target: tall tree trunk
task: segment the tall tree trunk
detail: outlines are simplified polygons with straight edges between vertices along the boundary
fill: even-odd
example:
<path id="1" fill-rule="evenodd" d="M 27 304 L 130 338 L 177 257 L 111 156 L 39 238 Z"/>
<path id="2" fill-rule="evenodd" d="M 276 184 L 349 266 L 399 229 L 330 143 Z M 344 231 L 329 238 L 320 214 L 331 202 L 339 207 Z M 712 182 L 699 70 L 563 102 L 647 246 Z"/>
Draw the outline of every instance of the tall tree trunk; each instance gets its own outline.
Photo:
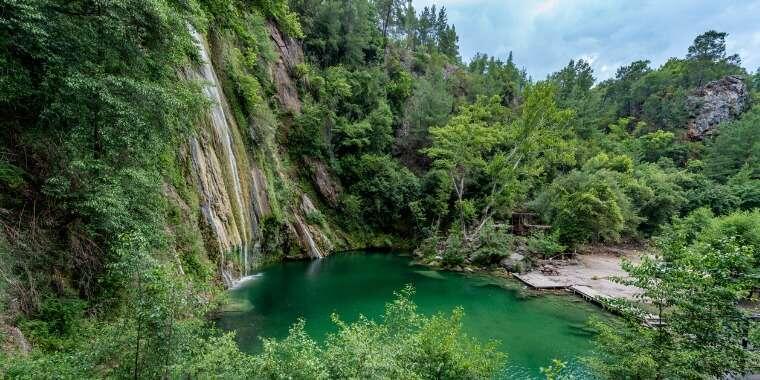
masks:
<path id="1" fill-rule="evenodd" d="M 458 200 L 458 205 L 460 213 L 460 221 L 462 232 L 462 236 L 463 242 L 467 242 L 467 232 L 465 220 L 464 211 L 462 207 L 465 175 L 462 174 L 457 183 L 457 179 L 452 176 L 452 181 L 453 181 Z"/>
<path id="2" fill-rule="evenodd" d="M 387 10 L 384 22 L 383 29 L 383 48 L 387 47 L 388 38 L 387 37 L 387 31 L 393 7 L 393 1 L 391 1 L 391 2 L 388 6 L 388 10 Z"/>

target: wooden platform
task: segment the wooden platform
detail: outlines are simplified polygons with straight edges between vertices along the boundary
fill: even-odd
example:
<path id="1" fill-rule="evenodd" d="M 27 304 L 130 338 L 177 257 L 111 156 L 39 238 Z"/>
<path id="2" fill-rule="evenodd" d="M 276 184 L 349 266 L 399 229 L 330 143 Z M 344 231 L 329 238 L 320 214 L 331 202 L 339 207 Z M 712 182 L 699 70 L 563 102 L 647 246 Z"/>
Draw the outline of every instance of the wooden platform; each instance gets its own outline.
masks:
<path id="1" fill-rule="evenodd" d="M 516 278 L 533 288 L 540 289 L 561 289 L 566 288 L 566 286 L 555 281 L 546 276 L 540 274 L 534 273 L 528 273 L 524 274 L 513 274 Z"/>
<path id="2" fill-rule="evenodd" d="M 588 300 L 599 303 L 601 303 L 609 298 L 609 297 L 594 289 L 588 286 L 582 285 L 571 285 L 568 289 L 582 296 Z"/>

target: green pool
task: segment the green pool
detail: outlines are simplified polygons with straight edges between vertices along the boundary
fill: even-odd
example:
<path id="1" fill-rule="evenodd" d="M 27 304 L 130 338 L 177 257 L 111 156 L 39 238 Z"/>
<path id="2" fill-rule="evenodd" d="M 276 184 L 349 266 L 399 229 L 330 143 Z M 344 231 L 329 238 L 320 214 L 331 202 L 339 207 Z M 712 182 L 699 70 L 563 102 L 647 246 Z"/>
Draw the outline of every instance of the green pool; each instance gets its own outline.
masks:
<path id="1" fill-rule="evenodd" d="M 539 367 L 548 365 L 554 357 L 567 361 L 571 370 L 583 378 L 584 368 L 576 359 L 590 352 L 591 334 L 585 324 L 592 315 L 607 317 L 601 310 L 570 295 L 537 295 L 524 291 L 518 283 L 487 276 L 433 271 L 426 267 L 413 265 L 408 257 L 392 254 L 354 252 L 340 254 L 318 261 L 286 262 L 270 266 L 231 291 L 237 310 L 224 313 L 218 321 L 218 326 L 225 330 L 236 331 L 239 345 L 245 351 L 254 353 L 261 349 L 260 336 L 283 338 L 290 327 L 300 316 L 306 319 L 308 332 L 316 339 L 322 339 L 326 333 L 335 330 L 328 316 L 335 311 L 347 322 L 355 319 L 361 314 L 371 317 L 382 315 L 384 303 L 392 299 L 393 293 L 411 282 L 416 288 L 415 301 L 423 313 L 447 312 L 460 305 L 466 312 L 464 321 L 466 332 L 482 340 L 498 339 L 510 358 L 503 378 L 531 378 L 539 376 Z"/>

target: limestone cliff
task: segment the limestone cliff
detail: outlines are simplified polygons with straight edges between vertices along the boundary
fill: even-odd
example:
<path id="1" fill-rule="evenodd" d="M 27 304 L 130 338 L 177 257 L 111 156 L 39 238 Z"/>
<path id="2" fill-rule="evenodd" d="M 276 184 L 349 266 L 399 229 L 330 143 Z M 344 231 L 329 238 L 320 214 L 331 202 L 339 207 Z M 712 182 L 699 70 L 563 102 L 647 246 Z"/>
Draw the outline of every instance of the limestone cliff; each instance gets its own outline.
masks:
<path id="1" fill-rule="evenodd" d="M 688 137 L 694 140 L 700 140 L 715 133 L 717 125 L 724 121 L 732 120 L 745 111 L 749 103 L 749 97 L 747 87 L 743 80 L 737 76 L 727 76 L 722 79 L 710 82 L 699 88 L 687 99 L 692 111 L 692 117 L 688 124 Z"/>
<path id="2" fill-rule="evenodd" d="M 268 228 L 287 236 L 276 239 L 284 256 L 293 257 L 322 258 L 338 247 L 345 247 L 338 230 L 328 225 L 323 218 L 314 217 L 323 215 L 306 193 L 315 190 L 330 193 L 325 197 L 330 205 L 336 205 L 336 185 L 327 190 L 327 169 L 321 168 L 315 185 L 299 179 L 298 172 L 288 165 L 287 148 L 259 142 L 254 144 L 245 136 L 262 136 L 259 124 L 255 119 L 245 125 L 236 120 L 231 102 L 225 95 L 224 82 L 219 75 L 218 60 L 211 53 L 225 49 L 225 45 L 213 49 L 206 38 L 192 28 L 200 63 L 181 72 L 184 79 L 199 82 L 210 105 L 208 113 L 201 122 L 197 131 L 183 150 L 188 157 L 190 181 L 197 192 L 201 217 L 199 230 L 209 231 L 204 240 L 206 251 L 219 263 L 219 276 L 228 288 L 238 279 L 248 274 L 254 264 L 272 252 L 264 252 L 261 246 Z M 293 76 L 296 66 L 303 63 L 303 53 L 297 41 L 282 35 L 273 23 L 266 26 L 278 59 L 269 63 L 270 80 L 273 85 L 277 104 L 271 105 L 284 111 L 283 119 L 300 113 L 301 103 Z M 283 227 L 263 227 L 265 220 Z M 282 128 L 283 122 L 279 120 L 276 128 Z"/>

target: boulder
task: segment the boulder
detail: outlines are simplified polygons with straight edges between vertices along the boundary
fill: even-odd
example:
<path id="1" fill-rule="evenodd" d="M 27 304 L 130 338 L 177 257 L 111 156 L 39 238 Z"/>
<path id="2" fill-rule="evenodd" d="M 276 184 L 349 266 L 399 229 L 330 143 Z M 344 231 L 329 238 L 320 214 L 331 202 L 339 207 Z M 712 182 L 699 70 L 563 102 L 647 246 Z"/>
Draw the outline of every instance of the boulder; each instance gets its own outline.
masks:
<path id="1" fill-rule="evenodd" d="M 692 111 L 692 117 L 688 124 L 688 137 L 693 140 L 701 140 L 717 132 L 717 125 L 725 121 L 733 120 L 746 110 L 749 104 L 749 96 L 746 84 L 739 76 L 727 76 L 721 79 L 710 82 L 696 90 L 687 100 L 689 106 Z"/>
<path id="2" fill-rule="evenodd" d="M 499 264 L 500 266 L 510 272 L 517 273 L 521 272 L 525 266 L 523 261 L 525 257 L 518 253 L 511 253 L 509 256 L 502 259 Z"/>

